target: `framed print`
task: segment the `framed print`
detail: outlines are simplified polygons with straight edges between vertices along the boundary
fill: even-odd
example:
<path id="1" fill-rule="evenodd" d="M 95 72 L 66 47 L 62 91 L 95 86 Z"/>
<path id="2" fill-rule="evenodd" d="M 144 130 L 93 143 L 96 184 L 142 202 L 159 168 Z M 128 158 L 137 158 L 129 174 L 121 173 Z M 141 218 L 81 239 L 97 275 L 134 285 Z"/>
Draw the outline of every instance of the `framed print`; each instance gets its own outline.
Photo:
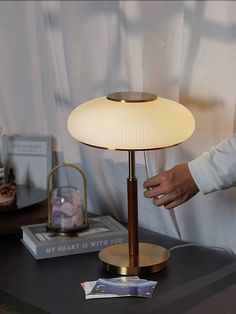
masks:
<path id="1" fill-rule="evenodd" d="M 48 174 L 52 167 L 52 136 L 36 135 L 37 136 L 25 135 L 3 135 L 2 144 L 2 157 L 5 168 L 8 174 L 11 167 L 12 168 L 15 176 L 15 181 L 17 185 L 22 185 L 39 189 L 43 190 L 47 190 L 47 178 Z M 7 178 L 7 174 L 5 175 Z"/>

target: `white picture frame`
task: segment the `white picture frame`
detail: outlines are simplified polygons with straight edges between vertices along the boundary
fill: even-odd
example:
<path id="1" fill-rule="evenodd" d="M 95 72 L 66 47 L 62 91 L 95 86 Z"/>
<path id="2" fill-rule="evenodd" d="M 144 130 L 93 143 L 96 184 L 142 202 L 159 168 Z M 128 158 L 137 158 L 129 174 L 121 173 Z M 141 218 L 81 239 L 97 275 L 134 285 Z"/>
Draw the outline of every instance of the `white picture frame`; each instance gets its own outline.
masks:
<path id="1" fill-rule="evenodd" d="M 30 187 L 34 187 L 43 190 L 47 191 L 47 179 L 49 171 L 52 169 L 52 145 L 53 137 L 45 135 L 11 135 L 5 134 L 2 138 L 2 157 L 3 163 L 5 167 L 6 173 L 5 177 L 7 177 L 7 172 L 8 174 L 10 168 L 12 168 L 15 176 L 15 181 L 17 185 L 22 185 Z"/>

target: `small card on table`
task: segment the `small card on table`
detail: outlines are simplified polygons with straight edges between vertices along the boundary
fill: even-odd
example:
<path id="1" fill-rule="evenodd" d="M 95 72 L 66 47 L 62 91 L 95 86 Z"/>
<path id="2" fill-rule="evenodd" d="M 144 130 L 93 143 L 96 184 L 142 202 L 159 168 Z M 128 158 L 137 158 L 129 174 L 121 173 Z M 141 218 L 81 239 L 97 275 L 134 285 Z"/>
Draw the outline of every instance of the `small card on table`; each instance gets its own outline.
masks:
<path id="1" fill-rule="evenodd" d="M 145 279 L 141 279 L 137 276 L 130 276 L 126 277 L 120 277 L 105 279 L 106 278 L 101 278 L 96 281 L 91 281 L 85 282 L 81 284 L 85 292 L 86 299 L 100 298 L 121 297 L 130 297 L 128 296 L 151 298 L 153 294 L 156 287 L 157 283 L 156 281 L 150 281 Z"/>

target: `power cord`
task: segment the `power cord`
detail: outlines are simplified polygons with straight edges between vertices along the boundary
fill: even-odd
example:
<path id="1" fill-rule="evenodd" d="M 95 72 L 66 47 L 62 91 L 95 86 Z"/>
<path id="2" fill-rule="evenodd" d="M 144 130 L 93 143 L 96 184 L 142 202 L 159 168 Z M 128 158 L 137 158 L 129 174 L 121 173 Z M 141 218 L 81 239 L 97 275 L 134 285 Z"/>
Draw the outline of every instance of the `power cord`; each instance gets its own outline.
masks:
<path id="1" fill-rule="evenodd" d="M 187 243 L 189 244 L 184 244 L 175 246 L 170 248 L 169 251 L 172 251 L 179 248 L 187 247 L 192 246 L 196 246 L 204 248 L 214 249 L 219 250 L 231 255 L 235 255 L 233 251 L 231 250 L 227 250 L 221 247 L 213 246 L 207 246 L 201 245 L 197 243 Z"/>

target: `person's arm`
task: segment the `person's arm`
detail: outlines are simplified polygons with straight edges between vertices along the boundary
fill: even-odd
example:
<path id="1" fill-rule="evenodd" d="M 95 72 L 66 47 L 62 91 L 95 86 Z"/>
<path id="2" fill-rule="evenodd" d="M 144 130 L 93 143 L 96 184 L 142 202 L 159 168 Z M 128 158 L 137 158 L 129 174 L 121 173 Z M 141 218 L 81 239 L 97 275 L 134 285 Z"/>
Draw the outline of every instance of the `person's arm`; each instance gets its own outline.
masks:
<path id="1" fill-rule="evenodd" d="M 236 186 L 236 132 L 226 141 L 222 142 L 215 146 L 208 152 L 204 153 L 200 156 L 193 160 L 188 163 L 191 174 L 199 189 L 203 194 L 207 194 L 215 191 L 222 190 L 235 186 Z"/>
<path id="2" fill-rule="evenodd" d="M 147 190 L 144 192 L 144 196 L 148 198 L 153 198 L 153 203 L 157 206 L 165 206 L 165 208 L 170 209 L 175 207 L 185 202 L 195 195 L 199 190 L 204 194 L 210 193 L 217 190 L 222 190 L 236 185 L 236 133 L 227 140 L 215 146 L 208 152 L 193 160 L 188 163 L 178 165 L 173 168 L 151 178 L 144 182 L 144 186 Z"/>

